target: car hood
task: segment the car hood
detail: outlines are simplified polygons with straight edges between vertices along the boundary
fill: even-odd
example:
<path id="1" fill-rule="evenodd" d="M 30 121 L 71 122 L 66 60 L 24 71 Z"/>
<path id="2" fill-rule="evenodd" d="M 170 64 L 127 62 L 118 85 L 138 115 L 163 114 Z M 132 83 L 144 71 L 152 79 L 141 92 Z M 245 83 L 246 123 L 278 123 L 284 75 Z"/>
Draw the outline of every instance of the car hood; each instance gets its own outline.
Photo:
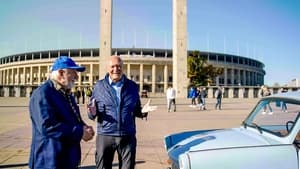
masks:
<path id="1" fill-rule="evenodd" d="M 220 130 L 216 130 L 205 132 L 201 132 L 201 134 L 196 134 L 181 141 L 176 144 L 169 149 L 169 155 L 173 160 L 177 160 L 179 155 L 185 152 L 192 151 L 207 150 L 211 149 L 226 148 L 230 148 L 248 146 L 253 146 L 266 145 L 270 144 L 267 139 L 264 138 L 259 132 L 251 131 L 242 127 L 240 128 L 224 129 Z"/>

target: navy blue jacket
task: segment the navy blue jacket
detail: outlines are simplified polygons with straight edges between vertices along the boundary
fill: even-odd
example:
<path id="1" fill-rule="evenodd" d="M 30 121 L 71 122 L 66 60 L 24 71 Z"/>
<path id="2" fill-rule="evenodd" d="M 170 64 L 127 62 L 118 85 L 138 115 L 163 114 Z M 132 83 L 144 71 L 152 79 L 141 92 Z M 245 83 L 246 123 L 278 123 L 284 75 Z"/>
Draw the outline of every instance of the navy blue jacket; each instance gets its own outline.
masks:
<path id="1" fill-rule="evenodd" d="M 141 112 L 141 104 L 137 84 L 131 80 L 127 79 L 124 74 L 123 77 L 124 82 L 121 91 L 120 106 L 118 106 L 117 100 L 113 87 L 109 84 L 108 73 L 103 80 L 98 80 L 94 87 L 92 94 L 91 100 L 96 99 L 97 115 L 92 117 L 89 113 L 89 118 L 93 120 L 97 117 L 97 134 L 107 135 L 114 136 L 135 135 L 136 132 L 135 117 L 143 117 L 143 114 Z"/>
<path id="2" fill-rule="evenodd" d="M 71 100 L 76 109 L 77 117 L 70 104 L 62 93 L 55 88 L 52 81 L 48 80 L 33 92 L 29 104 L 30 116 L 32 123 L 32 142 L 29 163 L 29 167 L 33 169 L 73 169 L 80 165 L 81 155 L 80 142 L 83 135 L 83 126 L 84 124 L 79 113 L 79 109 L 73 97 L 71 97 Z"/>

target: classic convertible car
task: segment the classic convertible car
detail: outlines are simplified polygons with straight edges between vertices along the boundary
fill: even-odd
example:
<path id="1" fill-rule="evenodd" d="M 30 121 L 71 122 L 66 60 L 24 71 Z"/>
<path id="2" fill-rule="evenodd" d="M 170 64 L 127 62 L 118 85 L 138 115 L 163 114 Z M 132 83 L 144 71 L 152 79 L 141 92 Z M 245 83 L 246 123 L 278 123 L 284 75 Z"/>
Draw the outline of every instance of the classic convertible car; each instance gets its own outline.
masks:
<path id="1" fill-rule="evenodd" d="M 168 153 L 170 164 L 172 169 L 300 169 L 299 161 L 300 134 L 298 135 L 300 127 L 300 122 L 299 118 L 300 110 L 300 92 L 289 92 L 272 95 L 261 99 L 260 100 L 246 119 L 242 122 L 240 127 L 228 129 L 218 129 L 190 131 L 169 135 L 165 137 L 165 147 Z"/>

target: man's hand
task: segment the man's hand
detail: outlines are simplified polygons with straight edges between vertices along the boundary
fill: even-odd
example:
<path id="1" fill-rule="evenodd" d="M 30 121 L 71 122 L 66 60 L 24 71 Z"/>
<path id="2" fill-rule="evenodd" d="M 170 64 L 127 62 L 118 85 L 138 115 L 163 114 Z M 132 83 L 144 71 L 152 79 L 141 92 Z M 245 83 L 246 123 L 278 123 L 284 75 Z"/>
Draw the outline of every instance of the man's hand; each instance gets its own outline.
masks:
<path id="1" fill-rule="evenodd" d="M 83 128 L 83 135 L 82 139 L 85 141 L 88 141 L 92 139 L 95 133 L 92 127 L 93 126 L 89 126 L 85 125 Z"/>
<path id="2" fill-rule="evenodd" d="M 96 102 L 94 98 L 88 105 L 87 103 L 87 113 L 88 111 L 91 115 L 96 116 L 97 113 L 96 104 L 95 105 Z"/>
<path id="3" fill-rule="evenodd" d="M 148 112 L 144 112 L 143 114 L 142 112 L 142 119 L 144 119 L 145 118 L 147 122 Z"/>

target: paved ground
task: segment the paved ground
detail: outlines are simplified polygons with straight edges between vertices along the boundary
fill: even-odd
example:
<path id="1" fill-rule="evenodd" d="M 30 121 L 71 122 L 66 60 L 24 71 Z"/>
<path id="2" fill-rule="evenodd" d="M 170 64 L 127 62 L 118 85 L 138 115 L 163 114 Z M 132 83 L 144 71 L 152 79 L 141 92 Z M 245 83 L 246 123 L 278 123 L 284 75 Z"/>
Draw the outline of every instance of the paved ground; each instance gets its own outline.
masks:
<path id="1" fill-rule="evenodd" d="M 163 142 L 165 136 L 171 133 L 197 129 L 225 128 L 239 126 L 242 120 L 246 117 L 258 100 L 256 99 L 223 99 L 223 110 L 215 110 L 214 107 L 215 100 L 211 99 L 207 100 L 207 110 L 201 111 L 195 108 L 189 106 L 190 100 L 186 99 L 177 99 L 177 112 L 168 113 L 166 109 L 166 102 L 165 98 L 152 98 L 152 105 L 158 106 L 157 110 L 150 113 L 148 120 L 143 120 L 137 119 L 137 137 L 138 141 L 136 165 L 136 169 L 165 169 L 168 165 L 166 164 L 167 156 Z M 31 139 L 31 127 L 28 110 L 28 98 L 0 98 L 0 168 L 23 168 L 27 169 L 28 158 Z M 89 142 L 82 142 L 82 169 L 91 169 L 95 168 L 94 161 L 95 141 L 94 139 Z M 82 111 L 82 115 L 88 124 L 95 126 L 95 122 L 87 119 L 86 115 L 84 112 L 84 106 L 80 105 Z M 117 168 L 118 164 L 115 160 L 113 168 Z M 143 99 L 142 102 L 145 103 L 148 99 Z"/>

